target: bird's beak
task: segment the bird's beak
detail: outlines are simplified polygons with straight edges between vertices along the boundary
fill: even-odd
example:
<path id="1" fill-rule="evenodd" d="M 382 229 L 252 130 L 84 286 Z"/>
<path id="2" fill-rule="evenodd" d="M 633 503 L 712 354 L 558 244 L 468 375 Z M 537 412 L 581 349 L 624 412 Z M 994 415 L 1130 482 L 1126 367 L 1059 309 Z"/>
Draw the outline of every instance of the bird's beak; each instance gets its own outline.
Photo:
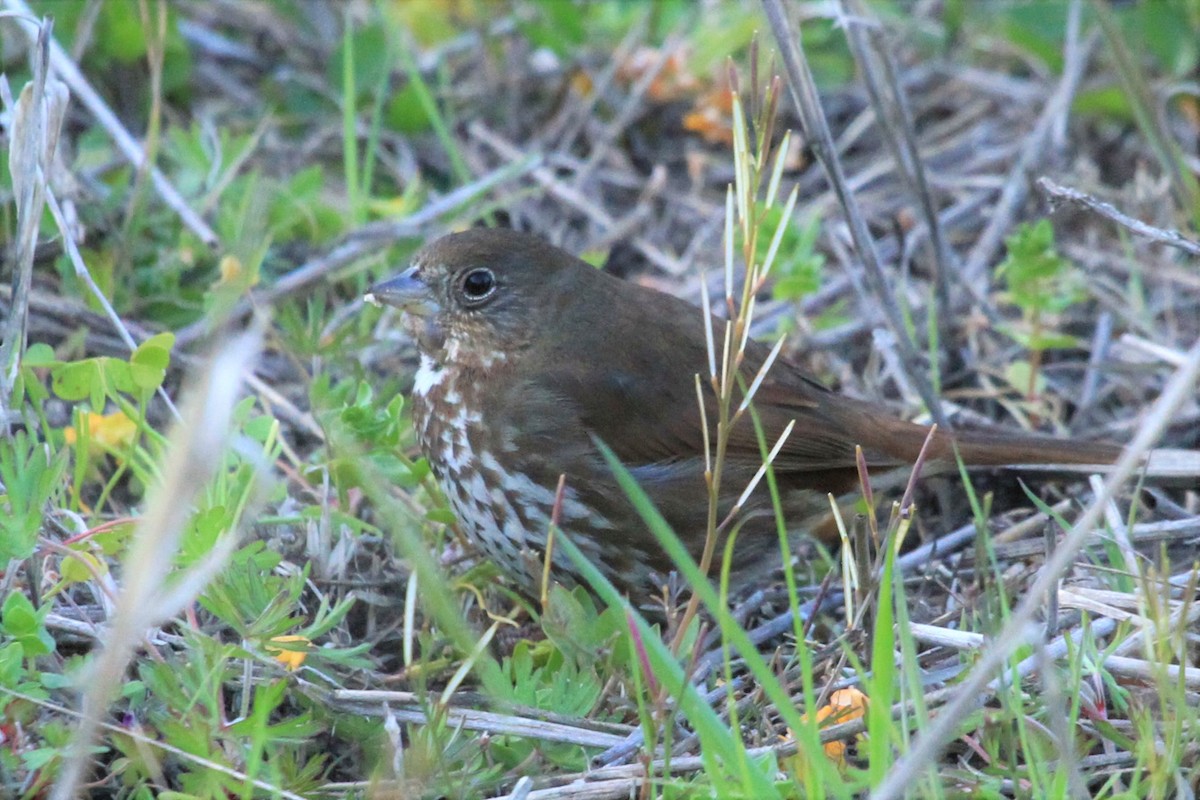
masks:
<path id="1" fill-rule="evenodd" d="M 416 267 L 411 267 L 399 275 L 373 286 L 364 297 L 365 301 L 377 306 L 389 305 L 418 316 L 429 316 L 438 312 L 439 307 L 426 283 L 421 280 Z"/>

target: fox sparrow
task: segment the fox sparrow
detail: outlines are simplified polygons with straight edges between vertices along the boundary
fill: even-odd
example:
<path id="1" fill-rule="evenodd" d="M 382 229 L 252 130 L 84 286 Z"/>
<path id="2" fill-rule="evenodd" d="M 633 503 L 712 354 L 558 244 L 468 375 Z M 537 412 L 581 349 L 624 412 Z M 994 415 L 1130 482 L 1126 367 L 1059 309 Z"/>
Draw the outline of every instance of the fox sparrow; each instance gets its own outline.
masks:
<path id="1" fill-rule="evenodd" d="M 704 446 L 694 375 L 709 373 L 702 311 L 680 299 L 617 279 L 534 237 L 512 231 L 477 229 L 440 238 L 419 252 L 406 272 L 373 288 L 367 300 L 401 308 L 421 355 L 411 403 L 419 444 L 469 539 L 532 593 L 536 591 L 559 478 L 566 475 L 566 488 L 559 510 L 559 527 L 619 588 L 643 597 L 671 567 L 602 458 L 594 440 L 604 441 L 625 464 L 694 555 L 702 551 L 707 517 Z M 924 444 L 929 429 L 898 419 L 878 406 L 832 393 L 783 360 L 776 363 L 753 399 L 768 442 L 776 440 L 790 420 L 797 424 L 773 463 L 785 510 L 794 521 L 827 506 L 826 493 L 842 494 L 858 484 L 854 447 L 861 444 L 872 469 L 913 463 Z M 1121 452 L 1114 446 L 998 432 L 937 433 L 929 455 L 936 460 L 953 460 L 952 441 L 968 465 L 1031 463 L 1109 463 Z M 722 483 L 721 512 L 729 510 L 762 461 L 753 424 L 745 418 L 731 431 Z M 736 544 L 737 566 L 749 569 L 778 548 L 774 524 L 766 511 L 766 492 L 760 489 Z M 753 377 L 767 356 L 767 347 L 750 341 L 742 373 Z M 551 554 L 557 578 L 577 578 L 565 553 Z M 709 425 L 716 417 L 715 399 L 704 380 Z"/>

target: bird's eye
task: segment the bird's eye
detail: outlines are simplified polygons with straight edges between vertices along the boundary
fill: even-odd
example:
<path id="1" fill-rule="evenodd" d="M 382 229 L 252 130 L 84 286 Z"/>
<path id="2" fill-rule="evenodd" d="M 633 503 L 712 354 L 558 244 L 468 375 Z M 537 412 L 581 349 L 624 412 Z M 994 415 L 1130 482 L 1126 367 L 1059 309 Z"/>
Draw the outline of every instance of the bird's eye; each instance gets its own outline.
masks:
<path id="1" fill-rule="evenodd" d="M 460 293 L 465 303 L 469 305 L 478 305 L 488 299 L 496 290 L 497 286 L 495 276 L 491 270 L 484 268 L 469 270 L 462 278 L 460 285 Z"/>

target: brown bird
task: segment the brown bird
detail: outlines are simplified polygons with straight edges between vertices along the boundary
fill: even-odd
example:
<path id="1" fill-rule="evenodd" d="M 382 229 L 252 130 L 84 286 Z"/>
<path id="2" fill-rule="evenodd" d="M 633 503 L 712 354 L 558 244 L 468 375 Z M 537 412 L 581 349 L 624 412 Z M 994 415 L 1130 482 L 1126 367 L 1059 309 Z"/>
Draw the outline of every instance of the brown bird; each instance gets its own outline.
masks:
<path id="1" fill-rule="evenodd" d="M 438 239 L 419 252 L 406 272 L 373 288 L 367 299 L 401 308 L 421 355 L 412 396 L 412 413 L 420 446 L 468 537 L 533 596 L 539 587 L 546 539 L 560 475 L 567 476 L 559 526 L 619 588 L 642 598 L 653 592 L 671 566 L 604 462 L 595 440 L 604 441 L 632 473 L 694 556 L 702 551 L 707 522 L 704 444 L 694 376 L 709 374 L 703 312 L 683 300 L 615 278 L 530 235 L 504 230 L 476 229 Z M 826 493 L 842 494 L 856 486 L 855 445 L 862 445 L 871 469 L 913 464 L 926 440 L 929 428 L 898 419 L 880 406 L 835 394 L 780 359 L 753 398 L 768 442 L 774 442 L 792 419 L 796 424 L 773 465 L 789 520 L 800 521 L 827 506 Z M 953 462 L 953 441 L 966 464 L 980 466 L 1026 463 L 1112 463 L 1121 452 L 1115 446 L 1004 432 L 936 433 L 930 458 Z M 721 516 L 730 509 L 762 462 L 753 424 L 744 418 L 731 432 L 721 490 Z M 736 563 L 745 570 L 762 564 L 762 556 L 779 552 L 774 523 L 765 512 L 769 499 L 761 488 L 744 510 L 751 517 L 738 534 Z M 742 372 L 751 379 L 768 356 L 768 348 L 750 341 Z M 578 576 L 564 553 L 552 554 L 555 577 L 572 582 Z M 716 419 L 716 401 L 705 380 L 708 424 Z"/>

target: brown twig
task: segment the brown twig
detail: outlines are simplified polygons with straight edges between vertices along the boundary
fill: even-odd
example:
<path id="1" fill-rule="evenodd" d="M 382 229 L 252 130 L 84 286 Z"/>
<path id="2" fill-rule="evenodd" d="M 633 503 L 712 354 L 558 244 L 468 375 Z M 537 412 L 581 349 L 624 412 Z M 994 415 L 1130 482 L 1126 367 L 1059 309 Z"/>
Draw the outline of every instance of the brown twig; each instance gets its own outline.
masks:
<path id="1" fill-rule="evenodd" d="M 1061 185 L 1043 175 L 1037 181 L 1037 186 L 1049 198 L 1052 211 L 1060 203 L 1065 202 L 1082 207 L 1111 221 L 1135 234 L 1167 246 L 1176 248 L 1195 256 L 1200 256 L 1200 242 L 1187 238 L 1176 230 L 1159 228 L 1124 214 L 1111 204 L 1100 200 L 1082 191 Z"/>

